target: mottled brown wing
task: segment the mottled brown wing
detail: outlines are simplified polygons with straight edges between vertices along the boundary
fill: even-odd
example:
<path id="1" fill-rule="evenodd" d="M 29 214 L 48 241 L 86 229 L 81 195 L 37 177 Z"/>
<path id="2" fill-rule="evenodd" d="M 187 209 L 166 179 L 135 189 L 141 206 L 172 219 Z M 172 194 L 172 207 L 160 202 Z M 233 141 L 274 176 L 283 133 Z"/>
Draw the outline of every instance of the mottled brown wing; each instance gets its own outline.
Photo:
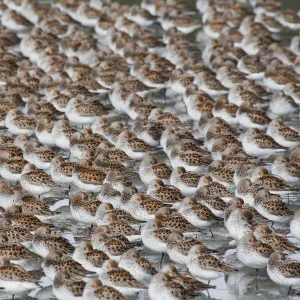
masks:
<path id="1" fill-rule="evenodd" d="M 218 259 L 215 256 L 211 255 L 207 254 L 209 255 L 202 255 L 198 257 L 197 261 L 199 265 L 205 269 L 210 270 L 220 271 L 224 271 L 224 269 L 225 265 Z"/>
<path id="2" fill-rule="evenodd" d="M 147 287 L 141 283 L 140 283 L 137 281 L 135 279 L 129 272 L 123 269 L 115 269 L 117 270 L 112 270 L 108 272 L 108 276 L 110 277 L 111 281 L 115 283 L 118 286 L 129 287 L 133 287 L 137 288 L 146 289 Z"/>
<path id="3" fill-rule="evenodd" d="M 51 162 L 51 160 L 55 157 L 55 153 L 51 151 L 45 150 L 40 150 L 42 151 L 37 151 L 36 154 L 39 158 L 41 161 L 46 162 Z"/>
<path id="4" fill-rule="evenodd" d="M 167 242 L 169 236 L 172 232 L 172 230 L 168 229 L 156 229 L 158 230 L 154 230 L 153 232 L 158 239 L 164 242 Z"/>
<path id="5" fill-rule="evenodd" d="M 28 180 L 33 184 L 43 185 L 45 186 L 56 187 L 57 185 L 53 182 L 51 177 L 46 173 L 42 171 L 33 171 L 26 174 L 25 175 Z"/>
<path id="6" fill-rule="evenodd" d="M 270 214 L 272 214 L 282 216 L 287 215 L 287 214 L 292 216 L 293 214 L 294 216 L 294 212 L 287 207 L 287 205 L 280 200 L 276 201 L 277 200 L 266 200 L 261 203 L 261 205 L 263 205 L 263 207 L 267 208 Z"/>
<path id="7" fill-rule="evenodd" d="M 60 236 L 52 236 L 45 239 L 45 243 L 48 244 L 48 247 L 59 251 L 65 254 L 72 253 L 74 250 L 75 249 L 73 245 L 71 245 L 69 241 L 66 239 Z"/>
<path id="8" fill-rule="evenodd" d="M 122 234 L 127 236 L 131 235 L 135 235 L 139 234 L 137 230 L 132 227 L 128 224 L 124 222 L 120 221 L 116 221 L 118 222 L 114 222 L 109 226 L 112 232 Z"/>
<path id="9" fill-rule="evenodd" d="M 147 212 L 151 214 L 155 214 L 160 208 L 164 206 L 164 204 L 160 201 L 156 200 L 146 201 L 148 200 L 141 202 L 140 204 Z"/>
<path id="10" fill-rule="evenodd" d="M 278 130 L 281 135 L 286 139 L 289 141 L 300 141 L 300 137 L 299 132 L 288 127 L 283 127 L 285 128 L 279 128 Z"/>
<path id="11" fill-rule="evenodd" d="M 8 162 L 7 165 L 8 165 L 11 172 L 16 173 L 21 173 L 24 167 L 28 162 L 25 160 L 15 160 L 17 161 Z"/>
<path id="12" fill-rule="evenodd" d="M 88 170 L 84 170 L 80 171 L 79 176 L 80 180 L 85 183 L 88 184 L 94 184 L 99 185 L 103 184 L 103 182 L 106 176 L 104 176 L 106 175 L 99 170 L 86 169 Z"/>
<path id="13" fill-rule="evenodd" d="M 72 176 L 72 172 L 75 166 L 77 166 L 77 163 L 71 162 L 66 162 L 64 163 L 60 166 L 60 168 L 61 172 L 67 176 Z"/>
<path id="14" fill-rule="evenodd" d="M 300 263 L 297 261 L 287 261 L 287 262 L 277 267 L 281 274 L 282 273 L 285 277 L 290 278 L 297 277 L 298 279 L 300 272 Z"/>
<path id="15" fill-rule="evenodd" d="M 19 117 L 18 117 L 13 120 L 16 126 L 20 127 L 24 129 L 34 129 L 35 127 L 35 123 L 32 119 L 25 117 L 21 116 Z"/>
<path id="16" fill-rule="evenodd" d="M 109 250 L 111 254 L 116 256 L 121 255 L 132 247 L 129 246 L 117 240 L 113 239 L 105 243 L 105 245 Z"/>
<path id="17" fill-rule="evenodd" d="M 184 173 L 186 174 L 182 174 L 180 177 L 183 183 L 189 186 L 190 187 L 197 187 L 200 179 L 201 175 L 200 175 L 196 173 Z"/>
<path id="18" fill-rule="evenodd" d="M 143 267 L 143 269 L 149 274 L 154 275 L 158 272 L 157 271 L 147 259 L 141 257 L 136 260 L 136 263 L 142 267 Z"/>
<path id="19" fill-rule="evenodd" d="M 110 258 L 103 252 L 99 250 L 93 250 L 91 251 L 86 253 L 87 257 L 90 262 L 97 267 L 102 267 L 103 263 Z"/>
<path id="20" fill-rule="evenodd" d="M 144 152 L 155 151 L 157 148 L 153 146 L 151 146 L 142 140 L 141 140 L 137 138 L 132 138 L 128 140 L 128 143 L 134 152 Z"/>
<path id="21" fill-rule="evenodd" d="M 263 256 L 267 258 L 271 255 L 274 251 L 269 245 L 261 242 L 257 242 L 252 245 L 255 250 L 256 248 L 256 252 L 257 251 Z"/>
<path id="22" fill-rule="evenodd" d="M 204 165 L 208 165 L 212 162 L 211 158 L 202 156 L 203 155 L 199 155 L 199 153 L 193 151 L 189 151 L 187 152 L 181 153 L 180 156 L 181 159 L 188 164 L 193 165 L 199 165 L 197 166 Z"/>
<path id="23" fill-rule="evenodd" d="M 153 166 L 152 167 L 153 171 L 157 177 L 161 178 L 162 179 L 169 179 L 172 171 L 168 165 L 164 163 L 159 163 Z"/>
<path id="24" fill-rule="evenodd" d="M 263 125 L 268 123 L 272 120 L 262 111 L 254 110 L 256 111 L 248 111 L 248 113 L 247 113 L 252 122 L 258 124 Z"/>
<path id="25" fill-rule="evenodd" d="M 122 295 L 119 291 L 109 286 L 100 286 L 102 287 L 98 289 L 93 292 L 93 294 L 97 297 L 99 297 L 96 299 L 111 300 L 126 300 L 127 298 Z"/>
<path id="26" fill-rule="evenodd" d="M 37 282 L 37 280 L 33 279 L 27 272 L 20 267 L 15 265 L 3 265 L 5 266 L 0 266 L 0 276 L 1 280 L 11 281 L 32 282 Z"/>
<path id="27" fill-rule="evenodd" d="M 164 284 L 167 286 L 167 287 L 169 291 L 174 297 L 176 299 L 188 299 L 186 290 L 184 288 L 182 285 L 174 281 L 171 280 Z"/>
<path id="28" fill-rule="evenodd" d="M 73 281 L 69 283 L 67 283 L 68 285 L 69 290 L 72 292 L 75 297 L 81 297 L 83 293 L 85 285 L 86 285 L 86 282 L 82 281 Z"/>

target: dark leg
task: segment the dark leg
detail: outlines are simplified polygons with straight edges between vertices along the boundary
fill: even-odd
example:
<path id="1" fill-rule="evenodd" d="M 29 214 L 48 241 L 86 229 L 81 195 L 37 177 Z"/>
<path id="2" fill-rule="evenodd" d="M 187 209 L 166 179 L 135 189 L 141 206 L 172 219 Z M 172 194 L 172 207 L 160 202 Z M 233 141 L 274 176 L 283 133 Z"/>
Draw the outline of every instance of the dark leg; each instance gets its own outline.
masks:
<path id="1" fill-rule="evenodd" d="M 211 237 L 214 237 L 211 227 L 209 227 L 211 235 Z"/>
<path id="2" fill-rule="evenodd" d="M 210 280 L 208 280 L 208 286 L 210 284 Z"/>
<path id="3" fill-rule="evenodd" d="M 272 222 L 271 227 L 272 228 L 274 224 L 274 222 Z"/>
<path id="4" fill-rule="evenodd" d="M 95 225 L 91 224 L 89 232 L 89 237 L 90 237 L 94 226 Z"/>
<path id="5" fill-rule="evenodd" d="M 290 286 L 288 291 L 288 295 L 289 295 L 292 288 L 292 286 Z"/>
<path id="6" fill-rule="evenodd" d="M 208 298 L 211 298 L 210 295 L 208 288 L 207 290 Z"/>
<path id="7" fill-rule="evenodd" d="M 256 290 L 258 290 L 258 275 L 259 269 L 256 269 Z"/>
<path id="8" fill-rule="evenodd" d="M 162 266 L 162 265 L 165 253 L 163 251 L 161 258 L 160 265 L 160 269 Z"/>

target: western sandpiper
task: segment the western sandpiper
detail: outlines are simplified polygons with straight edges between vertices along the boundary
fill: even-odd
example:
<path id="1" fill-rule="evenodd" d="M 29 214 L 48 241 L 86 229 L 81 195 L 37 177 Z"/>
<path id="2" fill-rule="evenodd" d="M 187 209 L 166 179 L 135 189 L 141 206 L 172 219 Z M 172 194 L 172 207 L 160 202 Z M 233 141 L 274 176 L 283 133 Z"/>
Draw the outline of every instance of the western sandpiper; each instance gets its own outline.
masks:
<path id="1" fill-rule="evenodd" d="M 116 262 L 112 260 L 109 260 L 104 263 L 103 269 L 103 273 L 99 275 L 100 281 L 104 284 L 112 287 L 116 289 L 126 296 L 130 296 L 134 295 L 147 288 L 145 285 L 139 282 L 126 270 L 119 267 Z"/>
<path id="2" fill-rule="evenodd" d="M 44 226 L 45 227 L 40 227 L 35 233 L 33 239 L 33 243 L 32 245 L 35 252 L 41 256 L 45 258 L 51 251 L 60 251 L 65 254 L 69 254 L 73 252 L 74 250 L 74 246 L 72 246 L 68 240 L 59 235 L 53 234 L 49 228 Z"/>
<path id="3" fill-rule="evenodd" d="M 205 249 L 200 245 L 195 245 L 189 250 L 187 262 L 187 266 L 191 274 L 197 278 L 209 280 L 209 281 L 220 277 L 226 272 L 231 272 L 238 271 L 233 268 L 225 264 L 215 256 L 210 254 L 206 254 Z"/>
<path id="4" fill-rule="evenodd" d="M 29 164 L 27 164 L 23 169 L 20 181 L 21 184 L 24 189 L 34 194 L 40 195 L 48 192 L 58 187 L 57 185 L 51 178 L 48 174 L 43 171 L 40 171 L 36 169 L 35 165 Z"/>
<path id="5" fill-rule="evenodd" d="M 99 250 L 93 249 L 92 245 L 90 243 L 86 242 L 82 242 L 77 245 L 75 249 L 72 257 L 76 262 L 80 263 L 83 267 L 85 269 L 92 272 L 100 273 L 103 271 L 102 268 L 104 262 L 110 258 L 103 252 Z"/>

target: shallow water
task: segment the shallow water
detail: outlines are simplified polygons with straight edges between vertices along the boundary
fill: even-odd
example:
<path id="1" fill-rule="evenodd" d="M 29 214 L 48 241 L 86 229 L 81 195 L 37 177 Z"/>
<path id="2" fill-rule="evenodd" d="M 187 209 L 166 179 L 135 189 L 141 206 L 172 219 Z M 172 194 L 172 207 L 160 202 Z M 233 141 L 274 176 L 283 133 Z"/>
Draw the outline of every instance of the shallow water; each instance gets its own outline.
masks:
<path id="1" fill-rule="evenodd" d="M 228 263 L 233 266 L 240 269 L 240 271 L 226 276 L 210 282 L 211 285 L 215 285 L 217 289 L 211 289 L 194 299 L 238 299 L 242 300 L 263 299 L 287 299 L 287 288 L 280 287 L 271 281 L 268 277 L 265 270 L 260 270 L 257 275 L 254 269 L 246 268 L 241 268 L 242 266 L 237 259 L 235 253 L 235 242 L 228 235 L 225 228 L 213 228 L 213 237 L 207 232 L 197 236 L 205 246 L 218 250 L 218 254 Z M 86 237 L 89 229 L 86 225 L 75 222 L 70 213 L 68 206 L 68 197 L 62 195 L 58 196 L 45 198 L 45 201 L 51 203 L 52 207 L 61 213 L 59 217 L 50 222 L 55 225 L 55 230 L 67 238 L 73 243 Z M 53 296 L 51 282 L 46 279 L 42 283 L 43 288 L 33 291 L 27 296 L 16 296 L 16 298 L 23 299 L 57 299 Z M 186 116 L 183 107 L 175 101 L 174 95 L 169 95 L 167 99 L 167 104 L 160 102 L 156 97 L 152 100 L 158 106 L 163 107 L 167 110 L 181 116 L 183 120 Z M 283 4 L 286 8 L 300 9 L 300 0 L 282 0 Z M 290 203 L 293 208 L 300 209 L 300 198 L 290 195 L 285 200 Z M 155 255 L 144 250 L 144 253 L 153 264 L 159 267 L 160 255 Z M 287 124 L 300 128 L 299 120 L 298 116 L 292 116 Z M 297 296 L 297 291 L 293 291 L 289 298 L 300 299 L 300 289 Z M 124 3 L 137 4 L 141 2 L 137 0 L 119 1 Z M 12 296 L 0 293 L 0 299 L 10 299 Z M 148 299 L 147 294 L 140 294 L 137 299 Z M 165 264 L 170 262 L 166 257 L 163 262 Z M 51 1 L 44 0 L 39 2 L 51 3 Z M 186 0 L 193 5 L 195 1 L 191 0 Z M 141 182 L 135 182 L 138 188 Z M 71 194 L 75 193 L 76 189 L 72 189 Z M 293 257 L 300 259 L 300 254 Z M 167 158 L 162 154 L 161 159 Z M 138 163 L 134 168 L 138 170 Z M 267 160 L 264 164 L 268 165 Z M 291 238 L 294 243 L 296 241 Z"/>

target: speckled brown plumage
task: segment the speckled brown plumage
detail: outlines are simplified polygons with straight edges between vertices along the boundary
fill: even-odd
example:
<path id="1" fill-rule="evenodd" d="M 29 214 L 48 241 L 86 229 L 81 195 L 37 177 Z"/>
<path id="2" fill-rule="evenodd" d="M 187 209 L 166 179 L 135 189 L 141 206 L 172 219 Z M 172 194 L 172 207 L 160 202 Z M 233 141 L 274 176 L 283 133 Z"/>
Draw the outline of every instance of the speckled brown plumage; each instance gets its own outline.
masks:
<path id="1" fill-rule="evenodd" d="M 103 184 L 103 182 L 106 176 L 107 175 L 97 169 L 89 168 L 80 166 L 76 165 L 78 166 L 75 166 L 75 171 L 81 181 L 87 184 Z"/>
<path id="2" fill-rule="evenodd" d="M 57 184 L 53 182 L 52 178 L 46 173 L 42 171 L 32 171 L 22 175 L 27 180 L 32 184 L 40 185 L 48 187 L 56 187 L 57 185 Z"/>
<path id="3" fill-rule="evenodd" d="M 117 222 L 113 222 L 108 225 L 109 229 L 112 235 L 113 234 L 121 234 L 127 236 L 134 235 L 138 235 L 139 233 L 137 230 L 132 227 L 127 223 L 122 221 L 115 221 Z"/>

